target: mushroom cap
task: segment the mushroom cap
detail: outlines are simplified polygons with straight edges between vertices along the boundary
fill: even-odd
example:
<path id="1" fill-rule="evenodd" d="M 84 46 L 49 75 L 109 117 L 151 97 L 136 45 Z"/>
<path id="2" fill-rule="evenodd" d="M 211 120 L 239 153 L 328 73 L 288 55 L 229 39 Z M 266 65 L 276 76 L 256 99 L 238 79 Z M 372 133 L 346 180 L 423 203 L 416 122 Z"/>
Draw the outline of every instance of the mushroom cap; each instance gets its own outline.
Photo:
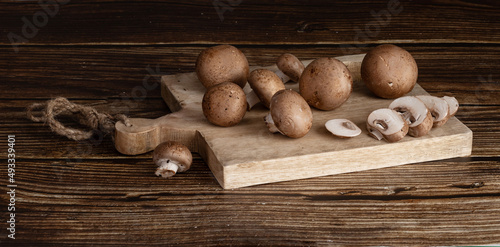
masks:
<path id="1" fill-rule="evenodd" d="M 324 124 L 328 131 L 329 131 L 334 135 L 339 137 L 344 138 L 354 137 L 360 135 L 362 131 L 361 130 L 358 126 L 351 121 L 347 119 L 331 119 L 333 120 L 329 120 Z"/>
<path id="2" fill-rule="evenodd" d="M 202 101 L 202 109 L 205 116 L 209 122 L 215 125 L 225 127 L 233 126 L 239 123 L 243 118 L 247 109 L 247 103 L 245 94 L 241 87 L 231 82 L 226 82 L 210 87 L 206 92 Z"/>
<path id="3" fill-rule="evenodd" d="M 304 64 L 295 56 L 294 55 L 289 53 L 284 53 L 286 54 L 283 54 L 279 57 L 278 58 L 276 63 L 278 68 L 294 82 L 298 82 L 305 68 Z"/>
<path id="4" fill-rule="evenodd" d="M 418 137 L 426 135 L 431 129 L 433 125 L 432 117 L 430 112 L 422 101 L 417 98 L 413 96 L 406 96 L 395 99 L 388 107 L 400 113 L 409 126 L 409 130 L 408 134 L 414 137 Z"/>
<path id="5" fill-rule="evenodd" d="M 172 161 L 176 162 L 179 167 L 177 172 L 183 172 L 189 169 L 192 163 L 192 155 L 189 149 L 184 145 L 178 142 L 172 141 L 167 141 L 158 145 L 155 149 L 153 153 L 153 162 L 159 166 L 163 162 Z"/>
<path id="6" fill-rule="evenodd" d="M 282 134 L 292 138 L 299 138 L 304 136 L 308 133 L 312 126 L 312 122 L 313 118 L 311 109 L 305 100 L 296 92 L 289 89 L 285 89 L 277 92 L 272 98 L 270 106 L 270 111 L 272 119 L 276 127 Z"/>
<path id="7" fill-rule="evenodd" d="M 446 123 L 450 117 L 449 112 L 449 106 L 446 100 L 443 99 L 435 96 L 425 95 L 417 95 L 419 96 L 414 96 L 419 99 L 424 103 L 431 113 L 433 118 L 433 127 L 439 127 Z"/>
<path id="8" fill-rule="evenodd" d="M 277 75 L 273 71 L 266 69 L 256 69 L 251 72 L 248 79 L 248 82 L 262 103 L 269 109 L 272 96 L 277 92 L 281 90 L 285 89 L 285 85 Z"/>
<path id="9" fill-rule="evenodd" d="M 240 50 L 233 46 L 229 45 L 220 45 L 216 46 L 210 47 L 201 52 L 198 57 L 196 63 L 196 73 L 200 82 L 207 88 L 223 82 L 233 82 L 243 88 L 245 86 L 249 72 L 249 65 L 246 57 Z"/>
<path id="10" fill-rule="evenodd" d="M 342 105 L 349 97 L 352 91 L 352 85 L 353 83 L 351 74 L 347 67 L 340 61 L 334 58 L 325 57 L 317 59 L 312 62 L 305 68 L 299 81 L 299 91 L 308 104 L 318 109 L 325 110 L 332 110 Z"/>
<path id="11" fill-rule="evenodd" d="M 418 67 L 412 55 L 407 51 L 397 46 L 390 44 L 385 44 L 376 47 L 367 53 L 362 62 L 361 69 L 361 76 L 368 89 L 378 96 L 384 98 L 395 98 L 403 96 L 412 90 L 416 83 L 418 75 Z"/>
<path id="12" fill-rule="evenodd" d="M 367 128 L 370 134 L 371 135 L 380 140 L 382 138 L 375 133 L 379 132 L 386 141 L 391 142 L 395 142 L 400 140 L 408 133 L 409 127 L 406 122 L 399 113 L 394 110 L 386 108 L 382 108 L 374 111 L 368 116 L 367 123 Z"/>

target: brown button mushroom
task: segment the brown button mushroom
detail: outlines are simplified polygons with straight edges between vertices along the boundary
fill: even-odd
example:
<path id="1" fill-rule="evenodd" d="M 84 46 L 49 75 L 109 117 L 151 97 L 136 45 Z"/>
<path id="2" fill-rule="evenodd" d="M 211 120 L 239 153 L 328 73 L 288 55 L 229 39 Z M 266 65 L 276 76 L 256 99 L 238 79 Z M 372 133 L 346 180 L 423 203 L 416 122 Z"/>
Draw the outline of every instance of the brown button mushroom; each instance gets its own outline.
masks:
<path id="1" fill-rule="evenodd" d="M 386 108 L 382 108 L 374 111 L 368 116 L 367 123 L 367 129 L 370 135 L 378 140 L 384 139 L 388 142 L 396 142 L 402 139 L 408 133 L 409 127 L 406 122 L 399 113 L 391 109 Z"/>
<path id="2" fill-rule="evenodd" d="M 300 77 L 304 71 L 305 67 L 301 61 L 295 56 L 294 55 L 289 53 L 284 53 L 286 54 L 283 54 L 279 57 L 278 58 L 276 63 L 279 70 L 275 73 L 283 80 L 281 81 L 286 82 L 289 80 L 291 80 L 295 82 L 298 82 Z"/>
<path id="3" fill-rule="evenodd" d="M 389 106 L 389 108 L 399 112 L 409 125 L 409 130 L 408 135 L 415 137 L 420 137 L 426 135 L 431 129 L 433 125 L 433 119 L 430 112 L 422 101 L 415 97 L 411 96 L 405 96 L 395 99 Z"/>
<path id="4" fill-rule="evenodd" d="M 361 76 L 368 89 L 378 96 L 384 98 L 397 98 L 403 96 L 412 90 L 416 83 L 418 75 L 418 68 L 414 59 L 410 53 L 400 47 L 390 44 L 385 44 L 376 47 L 367 53 L 362 62 L 361 69 Z"/>
<path id="5" fill-rule="evenodd" d="M 247 103 L 245 94 L 242 89 L 242 88 L 235 84 L 230 82 L 226 82 L 210 87 L 205 94 L 202 101 L 202 108 L 204 115 L 210 123 L 220 126 L 225 127 L 233 126 L 239 123 L 243 118 L 247 109 Z"/>
<path id="6" fill-rule="evenodd" d="M 326 122 L 325 126 L 329 132 L 338 137 L 344 138 L 348 138 L 353 137 L 360 135 L 362 131 L 361 130 L 358 126 L 351 121 L 347 119 L 333 119 Z"/>
<path id="7" fill-rule="evenodd" d="M 272 97 L 270 107 L 270 113 L 265 117 L 265 121 L 270 131 L 274 133 L 278 132 L 286 136 L 293 138 L 299 138 L 304 136 L 308 133 L 312 126 L 312 122 L 313 118 L 311 109 L 305 100 L 296 92 L 292 90 L 280 90 Z"/>
<path id="8" fill-rule="evenodd" d="M 260 101 L 265 107 L 269 108 L 272 96 L 277 92 L 286 88 L 281 80 L 274 72 L 267 69 L 256 69 L 251 72 L 248 79 L 249 86 L 254 90 L 247 94 L 247 99 L 249 110 Z"/>
<path id="9" fill-rule="evenodd" d="M 433 118 L 433 127 L 439 127 L 446 123 L 450 117 L 449 112 L 449 105 L 446 100 L 443 99 L 438 97 L 427 95 L 418 95 L 420 96 L 415 96 L 419 99 L 424 103 L 429 110 Z"/>
<path id="10" fill-rule="evenodd" d="M 244 54 L 240 50 L 233 46 L 229 45 L 220 45 L 208 48 L 202 51 L 199 55 L 196 62 L 196 73 L 201 83 L 207 88 L 223 82 L 233 82 L 243 88 L 247 82 L 247 78 L 249 73 L 249 64 Z"/>
<path id="11" fill-rule="evenodd" d="M 180 143 L 172 141 L 168 141 L 162 143 L 156 147 L 153 153 L 153 161 L 158 167 L 155 173 L 157 176 L 161 176 L 165 178 L 171 177 L 179 172 L 183 172 L 187 171 L 190 167 L 192 163 L 192 155 L 189 149 L 184 145 Z"/>
<path id="12" fill-rule="evenodd" d="M 309 105 L 322 110 L 332 110 L 342 105 L 349 97 L 352 91 L 352 86 L 353 82 L 350 72 L 342 62 L 334 58 L 319 58 L 310 63 L 305 69 L 302 74 L 299 81 L 299 87 L 300 93 Z"/>

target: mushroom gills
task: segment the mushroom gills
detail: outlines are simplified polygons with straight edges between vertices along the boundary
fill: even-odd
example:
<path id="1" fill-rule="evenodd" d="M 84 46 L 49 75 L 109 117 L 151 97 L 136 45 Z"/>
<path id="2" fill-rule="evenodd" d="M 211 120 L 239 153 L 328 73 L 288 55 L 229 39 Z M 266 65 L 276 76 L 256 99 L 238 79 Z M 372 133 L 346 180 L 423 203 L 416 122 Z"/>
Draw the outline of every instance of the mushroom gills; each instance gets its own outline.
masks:
<path id="1" fill-rule="evenodd" d="M 330 131 L 333 135 L 343 138 L 347 138 L 354 137 L 360 135 L 362 131 L 361 130 L 358 126 L 351 121 L 347 119 L 333 119 L 326 122 L 325 126 L 329 132 Z"/>
<path id="2" fill-rule="evenodd" d="M 395 99 L 389 106 L 389 108 L 394 110 L 401 114 L 402 118 L 406 121 L 409 126 L 409 135 L 414 137 L 418 137 L 426 135 L 432 127 L 432 117 L 429 111 L 424 103 L 419 99 L 415 97 L 411 96 L 405 96 Z"/>
<path id="3" fill-rule="evenodd" d="M 378 140 L 384 139 L 388 142 L 395 142 L 400 140 L 408 133 L 409 127 L 406 122 L 399 113 L 394 110 L 386 108 L 382 108 L 374 111 L 368 116 L 367 123 L 367 129 L 370 135 L 371 136 Z"/>
<path id="4" fill-rule="evenodd" d="M 422 101 L 429 110 L 432 116 L 433 120 L 433 127 L 437 127 L 441 126 L 445 123 L 447 122 L 450 117 L 449 112 L 449 106 L 446 100 L 443 99 L 435 96 L 425 95 L 420 95 L 418 96 L 414 96 L 416 97 Z"/>

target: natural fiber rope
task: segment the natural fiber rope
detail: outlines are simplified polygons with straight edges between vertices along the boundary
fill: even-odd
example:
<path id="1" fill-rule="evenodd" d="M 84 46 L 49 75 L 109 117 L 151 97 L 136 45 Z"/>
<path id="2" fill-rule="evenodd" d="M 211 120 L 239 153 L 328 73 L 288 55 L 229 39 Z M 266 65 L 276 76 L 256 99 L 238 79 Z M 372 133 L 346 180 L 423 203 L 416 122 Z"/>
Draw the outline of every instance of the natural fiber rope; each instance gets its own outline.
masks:
<path id="1" fill-rule="evenodd" d="M 119 114 L 112 116 L 106 113 L 100 113 L 93 107 L 72 103 L 62 96 L 43 103 L 34 103 L 27 108 L 27 117 L 33 121 L 38 122 L 44 122 L 48 124 L 53 132 L 73 140 L 85 140 L 91 138 L 95 131 L 99 130 L 107 134 L 112 134 L 115 128 L 114 126 L 116 121 L 122 121 L 127 126 L 131 126 L 128 118 L 124 114 Z M 60 115 L 74 116 L 80 124 L 84 125 L 90 128 L 92 130 L 87 131 L 64 126 L 61 122 L 55 118 Z M 41 116 L 35 116 L 33 111 L 40 111 Z"/>

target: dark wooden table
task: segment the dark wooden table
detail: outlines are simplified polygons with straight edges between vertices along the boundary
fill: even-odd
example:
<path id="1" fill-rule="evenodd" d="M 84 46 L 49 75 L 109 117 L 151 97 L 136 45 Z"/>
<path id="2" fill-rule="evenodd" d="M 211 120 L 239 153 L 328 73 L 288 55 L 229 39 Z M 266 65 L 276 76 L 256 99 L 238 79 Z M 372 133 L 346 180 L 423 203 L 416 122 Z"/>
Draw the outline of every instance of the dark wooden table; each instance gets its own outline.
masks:
<path id="1" fill-rule="evenodd" d="M 147 244 L 208 246 L 221 245 L 300 245 L 480 245 L 500 243 L 500 4 L 496 1 L 310 1 L 285 2 L 227 0 L 199 1 L 54 1 L 44 4 L 33 1 L 1 1 L 0 84 L 2 166 L 0 170 L 2 219 L 0 246 L 43 245 L 136 244 L 142 246 Z M 196 57 L 203 48 L 222 43 L 234 44 L 246 54 L 251 65 L 271 65 L 280 54 L 290 51 L 302 59 L 363 53 L 380 43 L 395 43 L 411 52 L 419 65 L 419 84 L 431 94 L 455 96 L 462 106 L 456 116 L 474 132 L 473 153 L 470 157 L 407 165 L 391 168 L 264 185 L 223 191 L 202 159 L 196 153 L 192 170 L 168 180 L 155 177 L 150 153 L 131 157 L 116 152 L 109 136 L 81 142 L 72 141 L 51 132 L 46 125 L 29 121 L 24 112 L 28 105 L 60 96 L 111 113 L 125 113 L 133 117 L 155 118 L 170 112 L 159 95 L 158 79 L 161 75 L 193 71 Z M 8 135 L 15 135 L 15 212 L 8 207 L 11 200 L 8 166 Z M 15 239 L 8 238 L 10 214 L 15 213 Z M 139 90 L 144 83 L 151 86 L 146 90 Z"/>

